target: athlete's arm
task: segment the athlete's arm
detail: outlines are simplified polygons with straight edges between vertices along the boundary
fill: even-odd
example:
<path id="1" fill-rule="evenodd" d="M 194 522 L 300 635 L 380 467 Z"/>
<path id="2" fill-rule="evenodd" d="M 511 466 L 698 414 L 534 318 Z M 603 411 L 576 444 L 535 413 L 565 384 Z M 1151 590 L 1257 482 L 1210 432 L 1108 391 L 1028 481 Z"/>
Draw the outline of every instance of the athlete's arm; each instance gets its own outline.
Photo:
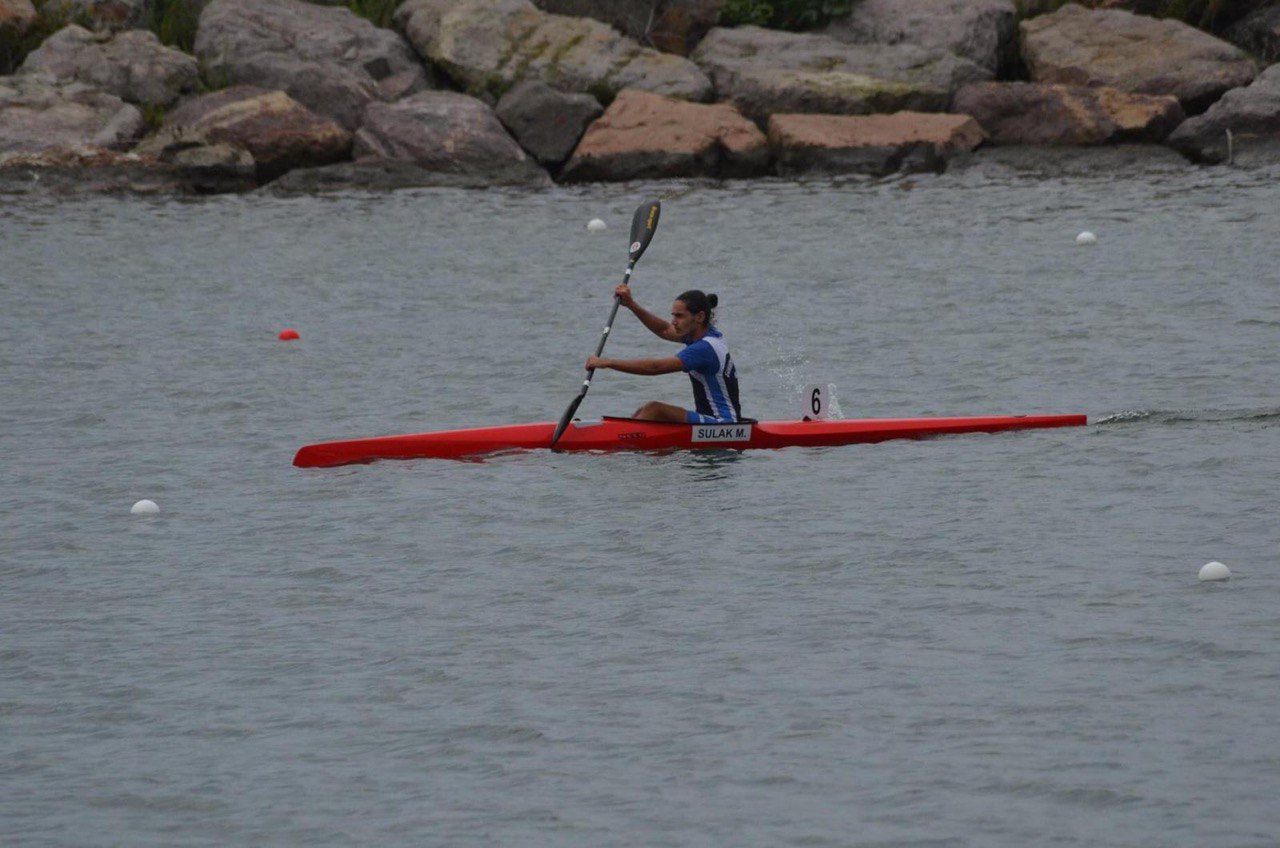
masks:
<path id="1" fill-rule="evenodd" d="M 670 322 L 644 309 L 633 299 L 629 287 L 626 283 L 620 283 L 614 291 L 621 304 L 631 310 L 644 325 L 648 329 L 656 335 L 668 341 L 678 342 L 682 340 Z"/>
<path id="2" fill-rule="evenodd" d="M 626 373 L 641 375 L 657 375 L 682 371 L 684 366 L 680 359 L 674 356 L 670 357 L 647 359 L 621 360 L 590 356 L 585 364 L 587 369 L 610 369 Z"/>

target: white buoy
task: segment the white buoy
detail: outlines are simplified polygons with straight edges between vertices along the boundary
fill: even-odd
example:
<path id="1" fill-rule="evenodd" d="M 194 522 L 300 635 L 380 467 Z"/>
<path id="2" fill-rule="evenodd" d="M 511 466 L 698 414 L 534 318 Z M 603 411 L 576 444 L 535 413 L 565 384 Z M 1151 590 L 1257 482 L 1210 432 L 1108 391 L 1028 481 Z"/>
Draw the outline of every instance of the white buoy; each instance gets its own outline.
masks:
<path id="1" fill-rule="evenodd" d="M 587 226 L 588 231 L 595 232 L 607 230 L 607 224 L 602 219 L 597 218 L 590 220 Z"/>
<path id="2" fill-rule="evenodd" d="M 1097 239 L 1093 233 L 1088 231 L 1082 231 L 1076 238 L 1076 244 L 1081 245 L 1091 245 L 1096 243 Z"/>
<path id="3" fill-rule="evenodd" d="M 131 509 L 131 514 L 136 515 L 154 515 L 159 513 L 159 507 L 154 501 L 147 499 L 142 499 L 135 503 Z"/>
<path id="4" fill-rule="evenodd" d="M 1217 561 L 1211 561 L 1203 566 L 1200 570 L 1198 575 L 1199 581 L 1224 581 L 1230 579 L 1231 573 L 1228 567 L 1222 563 Z"/>

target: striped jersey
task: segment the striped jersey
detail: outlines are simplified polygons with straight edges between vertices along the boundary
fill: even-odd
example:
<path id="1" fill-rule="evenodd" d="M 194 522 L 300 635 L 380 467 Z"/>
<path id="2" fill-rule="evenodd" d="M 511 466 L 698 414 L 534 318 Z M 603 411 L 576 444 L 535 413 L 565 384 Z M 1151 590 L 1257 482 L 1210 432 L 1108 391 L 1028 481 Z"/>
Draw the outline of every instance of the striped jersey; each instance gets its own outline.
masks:
<path id="1" fill-rule="evenodd" d="M 697 412 L 720 421 L 733 422 L 741 418 L 737 375 L 729 351 L 727 343 L 719 330 L 712 326 L 701 339 L 691 342 L 685 337 L 686 347 L 677 354 L 692 383 Z"/>

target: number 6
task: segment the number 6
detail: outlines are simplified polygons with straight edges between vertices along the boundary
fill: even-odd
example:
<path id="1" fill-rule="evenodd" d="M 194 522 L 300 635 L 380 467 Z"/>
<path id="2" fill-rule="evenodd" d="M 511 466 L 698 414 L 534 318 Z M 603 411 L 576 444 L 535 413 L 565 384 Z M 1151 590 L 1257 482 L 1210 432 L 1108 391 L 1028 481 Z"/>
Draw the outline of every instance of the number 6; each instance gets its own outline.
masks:
<path id="1" fill-rule="evenodd" d="M 806 420 L 823 420 L 829 417 L 827 398 L 827 387 L 820 384 L 805 386 L 801 400 L 804 410 L 802 414 Z"/>

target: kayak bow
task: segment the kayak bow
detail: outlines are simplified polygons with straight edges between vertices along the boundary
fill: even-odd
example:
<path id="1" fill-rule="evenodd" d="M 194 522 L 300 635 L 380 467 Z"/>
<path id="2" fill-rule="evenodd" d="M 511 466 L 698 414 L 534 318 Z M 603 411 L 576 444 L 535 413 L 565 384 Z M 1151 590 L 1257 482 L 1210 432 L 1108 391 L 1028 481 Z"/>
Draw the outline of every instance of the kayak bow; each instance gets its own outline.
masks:
<path id="1" fill-rule="evenodd" d="M 878 442 L 895 439 L 919 439 L 939 435 L 1086 425 L 1085 415 L 1043 415 L 940 418 L 820 420 L 810 421 L 748 421 L 725 425 L 694 425 L 609 417 L 598 420 L 572 422 L 555 445 L 558 451 L 655 451 L 723 449 L 776 449 L 795 446 L 816 447 Z M 293 465 L 300 467 L 329 467 L 387 459 L 437 458 L 460 459 L 500 452 L 549 449 L 557 422 L 536 423 L 464 429 L 311 444 L 298 450 Z"/>

